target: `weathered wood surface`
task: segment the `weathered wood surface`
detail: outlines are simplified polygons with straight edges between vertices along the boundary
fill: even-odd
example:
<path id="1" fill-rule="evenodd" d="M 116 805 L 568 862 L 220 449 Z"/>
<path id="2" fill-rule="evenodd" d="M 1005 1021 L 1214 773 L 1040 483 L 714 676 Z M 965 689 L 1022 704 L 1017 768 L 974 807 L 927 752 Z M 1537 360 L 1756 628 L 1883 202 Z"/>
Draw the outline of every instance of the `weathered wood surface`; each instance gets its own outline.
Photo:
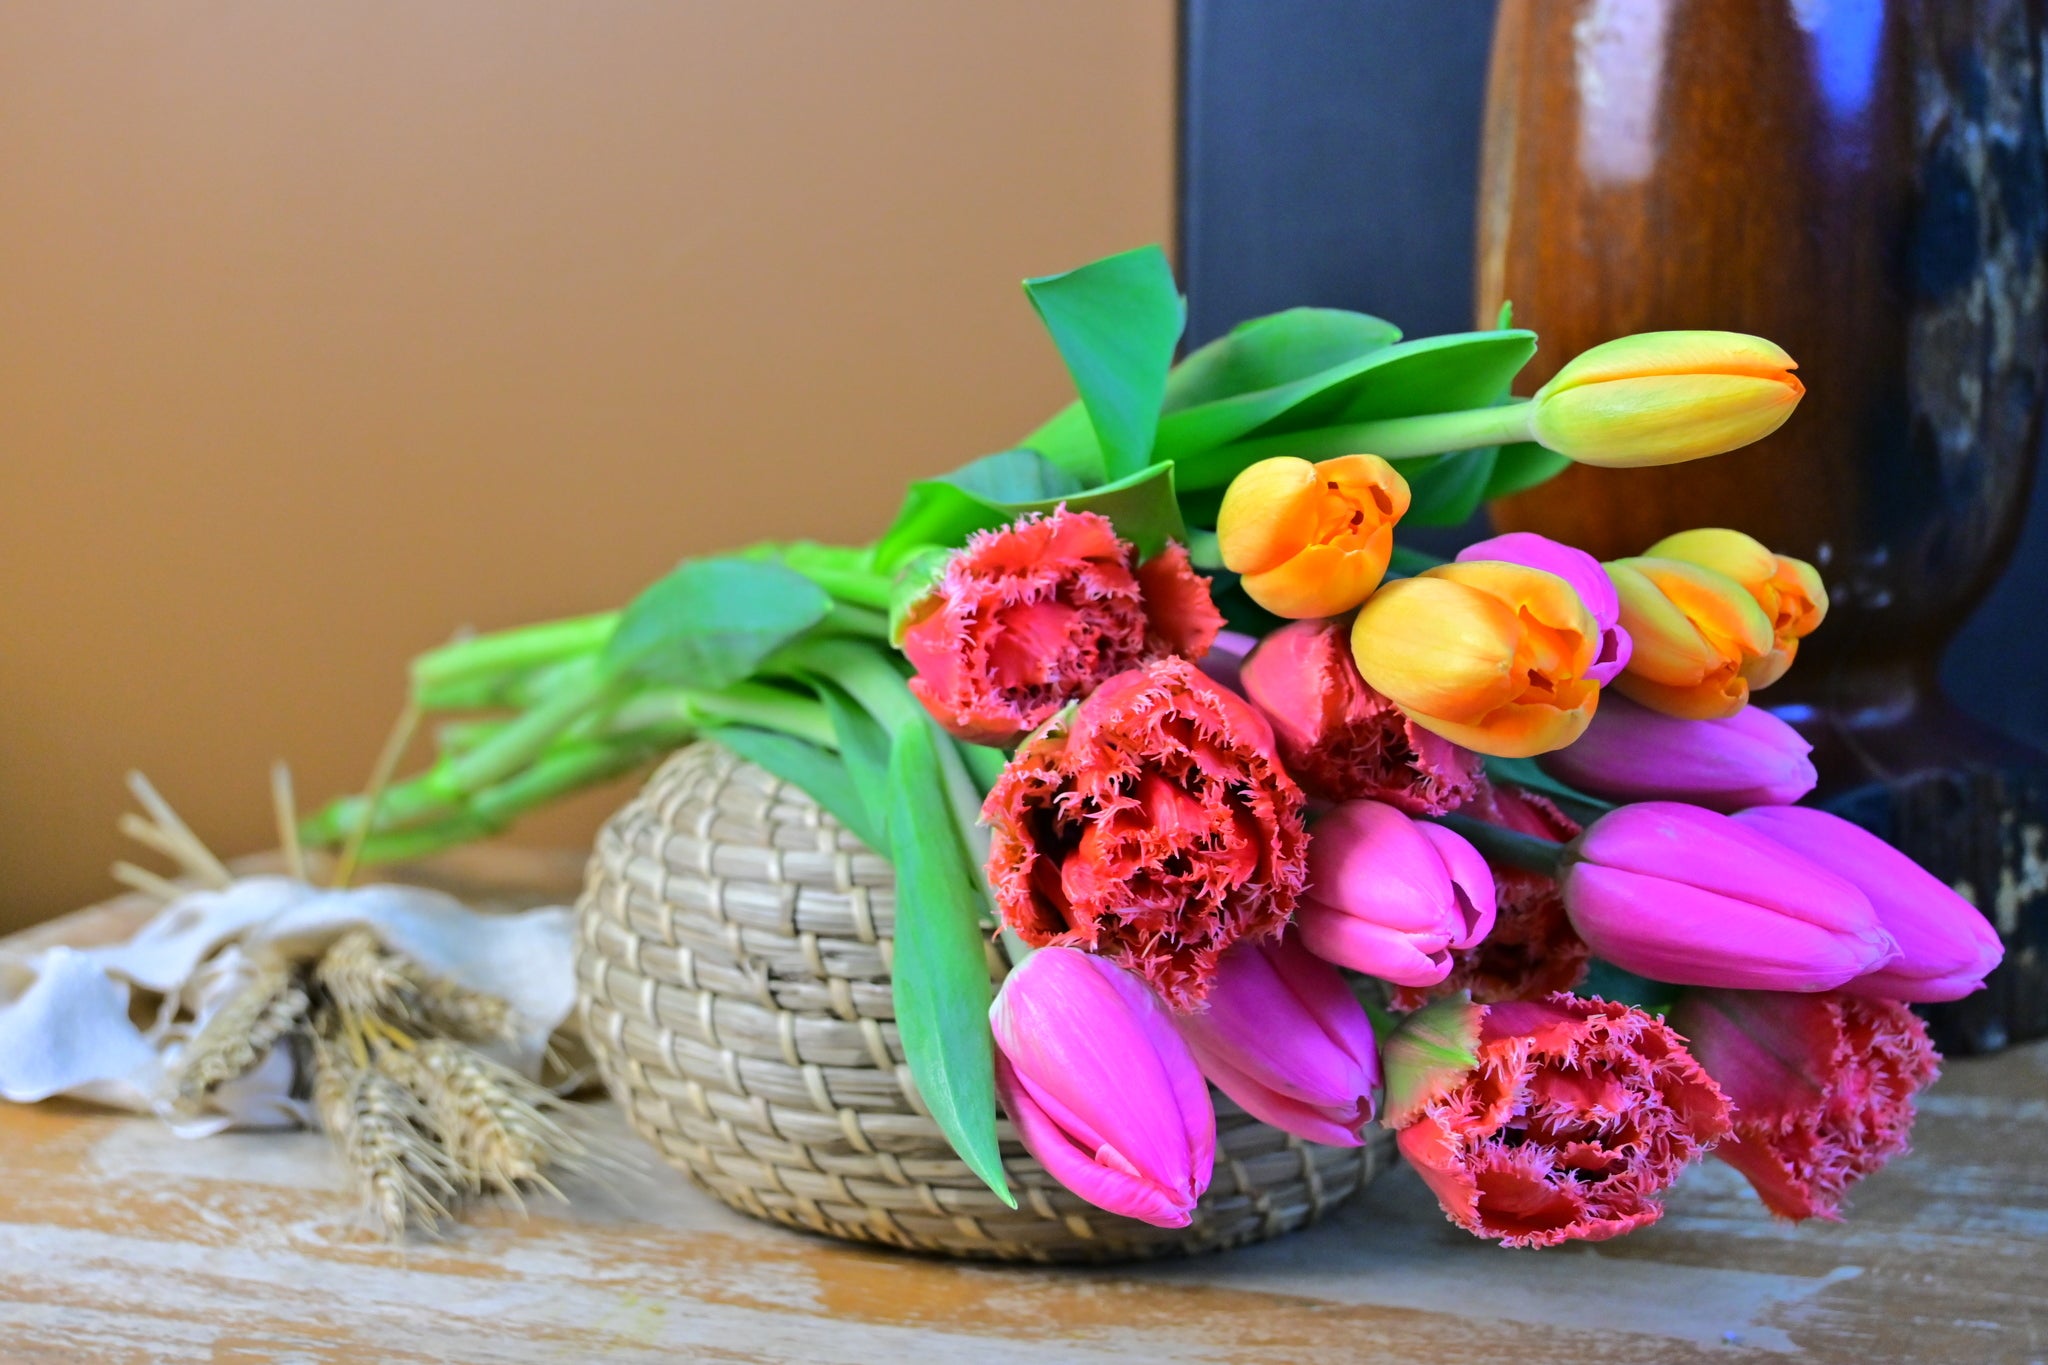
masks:
<path id="1" fill-rule="evenodd" d="M 1688 1175 L 1660 1226 L 1602 1247 L 1519 1254 L 1486 1247 L 1447 1225 L 1412 1174 L 1397 1170 L 1326 1225 L 1266 1246 L 1182 1263 L 1097 1272 L 971 1267 L 852 1248 L 754 1223 L 722 1208 L 646 1155 L 608 1106 L 593 1106 L 587 1123 L 614 1143 L 629 1167 L 572 1187 L 570 1205 L 484 1211 L 440 1241 L 391 1250 L 366 1231 L 319 1135 L 232 1135 L 182 1142 L 155 1122 L 56 1104 L 0 1108 L 0 1361 L 821 1361 L 1367 1361 L 1443 1365 L 1514 1360 L 1657 1365 L 1692 1361 L 2039 1362 L 2048 1349 L 2048 1043 L 1955 1063 L 1924 1103 L 1916 1151 L 1864 1186 L 1847 1224 L 1794 1228 L 1769 1220 L 1734 1173 L 1711 1164 Z M 106 934 L 126 920 L 102 910 L 68 927 Z"/>

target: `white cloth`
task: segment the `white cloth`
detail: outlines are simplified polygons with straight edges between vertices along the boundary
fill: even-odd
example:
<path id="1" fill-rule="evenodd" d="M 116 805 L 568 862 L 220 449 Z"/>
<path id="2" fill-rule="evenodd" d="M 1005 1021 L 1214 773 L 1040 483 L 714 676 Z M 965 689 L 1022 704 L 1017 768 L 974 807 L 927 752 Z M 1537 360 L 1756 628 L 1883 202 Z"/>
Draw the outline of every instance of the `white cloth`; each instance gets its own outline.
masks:
<path id="1" fill-rule="evenodd" d="M 271 944 L 303 961 L 352 928 L 363 927 L 432 974 L 507 1000 L 520 1026 L 508 1061 L 535 1075 L 547 1040 L 574 1007 L 572 914 L 555 906 L 509 915 L 481 914 L 439 891 L 388 884 L 334 891 L 282 876 L 242 878 L 223 890 L 194 891 L 165 907 L 127 942 L 98 948 L 53 947 L 30 955 L 0 953 L 0 1099 L 26 1103 L 60 1095 L 171 1117 L 166 1096 L 168 1077 L 184 1044 L 234 992 L 249 970 L 244 949 Z M 209 1114 L 175 1121 L 178 1130 L 193 1136 L 230 1127 L 279 1127 L 304 1121 L 303 1106 L 291 1098 L 295 1078 L 292 1058 L 280 1048 L 248 1075 L 218 1089 Z M 137 1024 L 137 1008 L 154 1004 L 154 1023 Z"/>

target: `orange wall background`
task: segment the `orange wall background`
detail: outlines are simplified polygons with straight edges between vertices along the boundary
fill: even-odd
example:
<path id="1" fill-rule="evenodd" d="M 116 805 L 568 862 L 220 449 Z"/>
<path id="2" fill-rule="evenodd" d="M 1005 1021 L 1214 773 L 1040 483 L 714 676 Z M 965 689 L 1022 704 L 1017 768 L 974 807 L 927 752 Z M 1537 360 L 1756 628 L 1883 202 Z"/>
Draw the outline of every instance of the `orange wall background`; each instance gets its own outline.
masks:
<path id="1" fill-rule="evenodd" d="M 487 629 L 618 604 L 682 556 L 772 535 L 868 539 L 891 512 L 903 480 L 1003 447 L 1066 399 L 1066 382 L 1016 283 L 1171 231 L 1173 0 L 859 0 L 611 0 L 566 6 L 542 0 L 176 0 L 162 4 L 0 2 L 0 929 L 107 895 L 126 768 L 141 767 L 223 854 L 270 843 L 267 765 L 288 758 L 306 804 L 361 783 L 400 699 L 404 661 L 464 625 Z M 543 816 L 525 840 L 581 842 L 617 791 Z"/>

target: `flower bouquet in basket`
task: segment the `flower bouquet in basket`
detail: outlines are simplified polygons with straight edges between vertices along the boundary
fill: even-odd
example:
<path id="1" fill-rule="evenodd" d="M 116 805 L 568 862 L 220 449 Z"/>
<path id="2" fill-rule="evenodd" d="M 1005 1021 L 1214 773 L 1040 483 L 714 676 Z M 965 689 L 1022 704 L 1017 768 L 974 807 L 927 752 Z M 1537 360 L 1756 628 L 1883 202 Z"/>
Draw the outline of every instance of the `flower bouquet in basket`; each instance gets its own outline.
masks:
<path id="1" fill-rule="evenodd" d="M 1460 1227 L 1515 1247 L 1607 1238 L 1654 1221 L 1680 1169 L 1710 1150 L 1742 1171 L 1778 1215 L 1836 1218 L 1848 1185 L 1900 1151 L 1937 1059 L 1909 1003 L 1953 999 L 1978 987 L 2001 949 L 1978 911 L 1872 835 L 1798 801 L 1816 780 L 1802 740 L 1750 698 L 1784 674 L 1828 607 L 1816 570 L 1730 529 L 1689 530 L 1611 564 L 1532 533 L 1501 534 L 1441 563 L 1397 543 L 1403 527 L 1448 525 L 1577 461 L 1618 468 L 1712 457 L 1775 431 L 1803 394 L 1791 359 L 1768 340 L 1707 331 L 1623 337 L 1576 357 L 1530 399 L 1509 396 L 1537 338 L 1509 326 L 1411 341 L 1367 314 L 1302 308 L 1258 319 L 1173 364 L 1185 312 L 1161 252 L 1146 248 L 1024 286 L 1073 377 L 1079 400 L 1011 449 L 910 487 L 894 522 L 868 546 L 775 543 L 683 564 L 621 612 L 460 641 L 415 662 L 410 713 L 481 712 L 443 726 L 430 770 L 307 822 L 315 841 L 367 827 L 366 858 L 404 856 L 494 832 L 531 806 L 707 737 L 800 787 L 894 865 L 899 889 L 891 986 L 902 1051 L 925 1107 L 970 1168 L 1014 1205 L 997 1146 L 998 1107 L 1052 1175 L 1090 1204 L 1166 1227 L 1185 1225 L 1211 1177 L 1216 1131 L 1209 1082 L 1257 1118 L 1314 1143 L 1357 1146 L 1381 1122 Z M 997 926 L 1013 970 L 993 989 L 985 949 Z"/>

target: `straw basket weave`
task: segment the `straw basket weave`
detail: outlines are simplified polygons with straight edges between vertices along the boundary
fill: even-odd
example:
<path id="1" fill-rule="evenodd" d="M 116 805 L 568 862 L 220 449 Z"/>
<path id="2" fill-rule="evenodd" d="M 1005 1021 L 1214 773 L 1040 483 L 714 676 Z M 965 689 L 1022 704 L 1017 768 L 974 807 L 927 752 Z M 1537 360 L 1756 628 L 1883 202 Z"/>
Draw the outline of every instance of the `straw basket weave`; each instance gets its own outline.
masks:
<path id="1" fill-rule="evenodd" d="M 1356 1191 L 1391 1160 L 1383 1136 L 1361 1150 L 1310 1145 L 1250 1118 L 1219 1093 L 1216 1175 L 1191 1227 L 1167 1231 L 1100 1211 L 1063 1190 L 1001 1125 L 1003 1157 L 1020 1208 L 1006 1209 L 957 1158 L 917 1101 L 894 1026 L 890 984 L 894 897 L 891 868 L 799 789 L 707 742 L 679 751 L 602 830 L 579 906 L 578 980 L 585 1033 L 608 1086 L 641 1134 L 718 1198 L 751 1215 L 842 1238 L 965 1257 L 1098 1262 L 1209 1250 L 1272 1237 L 1308 1224 Z"/>

